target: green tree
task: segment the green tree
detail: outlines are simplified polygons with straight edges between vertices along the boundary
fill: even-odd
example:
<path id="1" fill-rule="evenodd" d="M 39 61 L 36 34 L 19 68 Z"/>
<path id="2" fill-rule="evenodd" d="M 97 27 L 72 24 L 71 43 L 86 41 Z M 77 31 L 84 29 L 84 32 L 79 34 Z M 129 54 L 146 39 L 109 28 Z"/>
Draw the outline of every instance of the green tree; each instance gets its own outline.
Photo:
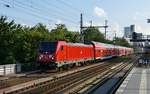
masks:
<path id="1" fill-rule="evenodd" d="M 57 24 L 59 25 L 56 25 L 56 28 L 51 30 L 51 34 L 52 40 L 51 38 L 52 41 L 65 40 L 65 36 L 67 31 L 68 33 L 67 27 L 66 29 L 65 25 L 61 24 Z"/>
<path id="2" fill-rule="evenodd" d="M 14 46 L 15 42 L 14 40 L 15 36 L 14 35 L 15 31 L 18 31 L 22 28 L 21 25 L 13 23 L 15 22 L 13 21 L 7 22 L 7 17 L 1 16 L 0 21 L 0 56 L 1 64 L 3 63 L 7 64 L 5 63 L 14 63 L 16 62 L 13 51 Z"/>
<path id="3" fill-rule="evenodd" d="M 25 44 L 24 45 L 26 49 L 27 47 L 26 52 L 26 56 L 25 58 L 27 59 L 23 61 L 30 62 L 35 62 L 37 53 L 39 46 L 40 42 L 45 41 L 50 41 L 51 39 L 51 37 L 48 29 L 46 29 L 46 26 L 40 23 L 35 26 L 29 29 L 24 29 L 27 30 L 26 33 L 25 37 L 26 36 Z"/>
<path id="4" fill-rule="evenodd" d="M 73 42 L 79 41 L 78 35 L 80 34 L 76 32 L 69 31 L 64 24 L 59 24 L 55 26 L 57 27 L 56 28 L 51 30 L 51 33 L 50 34 L 52 38 L 51 39 L 52 41 L 56 41 L 61 40 Z"/>
<path id="5" fill-rule="evenodd" d="M 45 41 L 53 41 L 64 40 L 70 42 L 80 42 L 79 37 L 80 36 L 79 32 L 69 31 L 64 24 L 62 24 L 56 25 L 56 28 L 51 30 L 51 33 L 46 27 L 46 26 L 40 23 L 32 27 L 22 26 L 19 24 L 17 24 L 13 21 L 7 21 L 7 17 L 1 16 L 0 19 L 0 60 L 1 60 L 0 64 L 17 63 L 17 62 L 22 63 L 29 63 L 34 62 L 36 61 L 36 57 L 40 42 Z M 84 30 L 84 32 L 85 40 L 92 41 L 97 41 L 105 43 L 113 44 L 113 41 L 104 39 L 104 37 L 102 33 L 100 32 L 98 28 L 90 27 Z M 127 46 L 129 46 L 128 42 L 125 40 L 120 38 L 116 38 L 116 45 Z"/>
<path id="6" fill-rule="evenodd" d="M 115 40 L 115 44 L 118 45 L 128 47 L 130 47 L 130 45 L 125 39 L 121 38 L 116 38 Z"/>
<path id="7" fill-rule="evenodd" d="M 98 28 L 93 27 L 90 27 L 86 28 L 84 31 L 83 29 L 84 34 L 83 32 L 84 36 L 84 39 L 87 41 L 97 41 L 102 42 L 106 39 L 104 39 L 104 35 L 100 32 Z"/>
<path id="8" fill-rule="evenodd" d="M 36 59 L 37 52 L 39 45 L 41 41 L 50 41 L 51 39 L 50 34 L 48 30 L 47 28 L 46 30 L 46 26 L 40 23 L 35 26 L 31 28 L 32 27 L 24 27 L 19 24 L 17 24 L 13 21 L 8 22 L 7 19 L 8 18 L 3 16 L 1 17 L 0 18 L 0 52 L 0 57 L 1 61 L 0 64 L 15 63 L 19 62 L 20 63 L 25 63 L 34 62 Z"/>

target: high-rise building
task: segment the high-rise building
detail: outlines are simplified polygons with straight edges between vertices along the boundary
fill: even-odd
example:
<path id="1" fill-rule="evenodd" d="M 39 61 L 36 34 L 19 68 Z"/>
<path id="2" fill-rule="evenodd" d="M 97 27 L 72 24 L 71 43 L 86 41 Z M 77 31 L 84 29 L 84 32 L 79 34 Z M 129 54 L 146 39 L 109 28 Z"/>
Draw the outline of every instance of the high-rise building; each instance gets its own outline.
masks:
<path id="1" fill-rule="evenodd" d="M 136 26 L 134 25 L 130 25 L 130 30 L 131 32 L 135 32 L 136 30 Z"/>
<path id="2" fill-rule="evenodd" d="M 136 25 L 131 25 L 129 26 L 124 28 L 124 37 L 128 42 L 129 44 L 135 47 L 142 47 L 143 45 L 143 43 L 141 42 L 133 42 L 129 41 L 132 39 L 134 40 L 138 40 L 142 39 L 143 34 L 141 33 L 137 33 L 137 30 Z"/>
<path id="3" fill-rule="evenodd" d="M 136 32 L 136 26 L 134 25 L 129 25 L 131 26 L 124 27 L 124 39 L 126 39 L 130 45 L 134 45 L 132 44 L 134 43 L 130 42 L 130 39 L 132 39 L 133 32 Z"/>
<path id="4" fill-rule="evenodd" d="M 135 25 L 131 25 L 127 27 L 124 27 L 124 38 L 126 39 L 127 38 L 131 39 L 132 37 L 132 33 L 136 31 Z"/>
<path id="5" fill-rule="evenodd" d="M 131 33 L 129 32 L 131 32 L 130 27 L 124 27 L 124 38 L 130 38 L 131 37 Z"/>

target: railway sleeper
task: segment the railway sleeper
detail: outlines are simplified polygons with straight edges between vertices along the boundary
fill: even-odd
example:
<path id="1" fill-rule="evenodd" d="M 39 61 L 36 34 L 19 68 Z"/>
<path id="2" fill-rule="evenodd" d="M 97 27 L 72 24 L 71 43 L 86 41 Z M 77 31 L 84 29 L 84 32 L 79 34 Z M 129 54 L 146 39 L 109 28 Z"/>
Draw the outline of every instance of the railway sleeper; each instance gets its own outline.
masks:
<path id="1" fill-rule="evenodd" d="M 36 86 L 40 85 L 43 86 L 41 85 L 48 83 L 46 82 L 42 83 L 41 83 Z M 66 84 L 63 88 L 68 86 L 68 84 Z M 65 78 L 61 77 L 61 80 Z M 60 80 L 60 78 L 58 79 L 55 81 Z M 50 82 L 52 83 L 56 81 L 51 82 L 51 81 L 48 82 Z M 32 88 L 34 87 L 29 87 Z M 72 79 L 74 79 L 73 77 Z M 27 89 L 29 89 L 28 87 Z M 85 71 L 85 73 L 86 73 L 86 72 Z M 83 76 L 83 78 L 84 78 L 84 77 Z M 68 78 L 68 80 L 69 80 L 69 79 Z M 71 83 L 70 82 L 70 84 L 71 84 Z M 56 84 L 56 86 L 57 86 L 57 85 Z M 41 87 L 40 86 L 40 88 L 41 88 Z M 42 88 L 43 88 L 43 87 L 42 86 Z M 60 86 L 60 88 L 61 88 L 61 87 Z"/>

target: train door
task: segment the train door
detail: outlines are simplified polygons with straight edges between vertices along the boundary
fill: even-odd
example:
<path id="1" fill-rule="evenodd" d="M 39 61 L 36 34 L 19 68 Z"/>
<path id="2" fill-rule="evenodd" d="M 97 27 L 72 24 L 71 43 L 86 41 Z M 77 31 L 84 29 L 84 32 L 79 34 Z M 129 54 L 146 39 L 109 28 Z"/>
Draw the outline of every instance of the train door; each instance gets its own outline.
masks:
<path id="1" fill-rule="evenodd" d="M 61 48 L 62 57 L 61 58 L 64 63 L 66 63 L 66 46 L 62 45 Z"/>

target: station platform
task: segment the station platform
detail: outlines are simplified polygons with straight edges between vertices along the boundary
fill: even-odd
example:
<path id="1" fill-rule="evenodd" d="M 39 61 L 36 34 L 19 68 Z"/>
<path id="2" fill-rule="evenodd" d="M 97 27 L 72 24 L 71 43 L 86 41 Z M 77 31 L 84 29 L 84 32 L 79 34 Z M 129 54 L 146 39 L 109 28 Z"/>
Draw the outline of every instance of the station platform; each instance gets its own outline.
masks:
<path id="1" fill-rule="evenodd" d="M 123 82 L 118 89 L 115 94 L 150 94 L 150 68 L 133 68 L 129 74 Z"/>

